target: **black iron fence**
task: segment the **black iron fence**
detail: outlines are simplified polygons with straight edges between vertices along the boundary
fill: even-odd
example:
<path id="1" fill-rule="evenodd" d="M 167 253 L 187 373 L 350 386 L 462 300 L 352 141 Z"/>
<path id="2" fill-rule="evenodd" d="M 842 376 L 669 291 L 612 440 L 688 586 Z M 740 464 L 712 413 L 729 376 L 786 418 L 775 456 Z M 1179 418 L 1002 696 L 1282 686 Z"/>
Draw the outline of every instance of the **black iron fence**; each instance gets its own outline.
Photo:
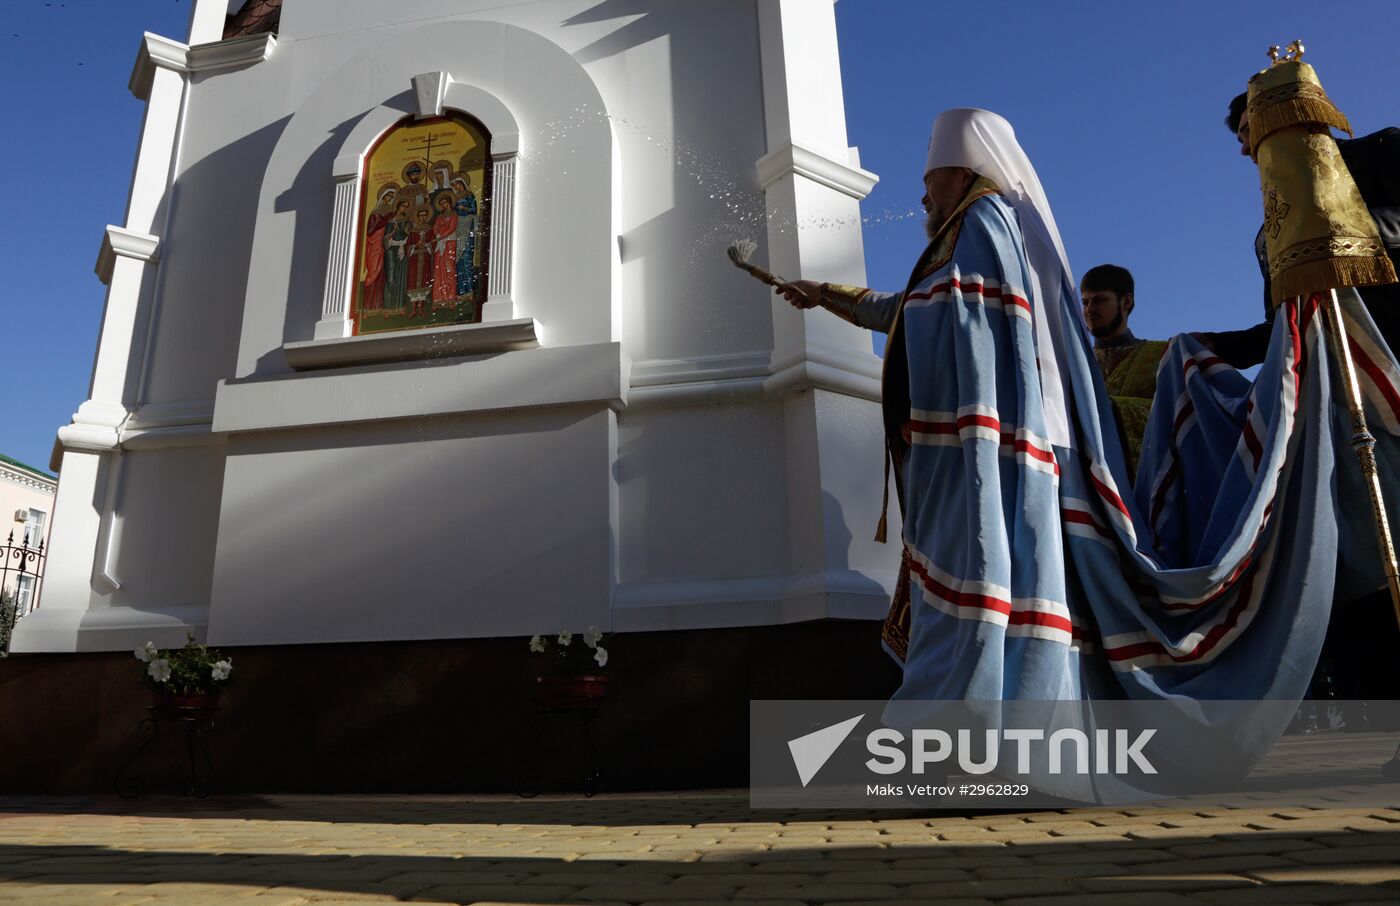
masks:
<path id="1" fill-rule="evenodd" d="M 42 585 L 46 555 L 42 536 L 30 539 L 31 528 L 25 527 L 17 545 L 13 529 L 9 534 L 4 545 L 0 545 L 0 658 L 8 654 L 10 639 L 16 621 L 37 608 Z M 36 529 L 35 535 L 42 535 Z"/>

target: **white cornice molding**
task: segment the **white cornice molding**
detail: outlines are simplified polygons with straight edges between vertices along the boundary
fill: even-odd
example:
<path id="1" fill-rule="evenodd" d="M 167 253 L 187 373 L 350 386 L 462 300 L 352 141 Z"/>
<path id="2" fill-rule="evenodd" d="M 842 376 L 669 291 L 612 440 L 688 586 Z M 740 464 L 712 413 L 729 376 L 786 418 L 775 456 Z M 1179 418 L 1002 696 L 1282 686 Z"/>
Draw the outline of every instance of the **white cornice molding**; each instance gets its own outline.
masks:
<path id="1" fill-rule="evenodd" d="M 0 478 L 40 492 L 52 494 L 56 491 L 57 480 L 46 478 L 30 472 L 25 469 L 13 466 L 7 463 L 0 462 Z"/>
<path id="2" fill-rule="evenodd" d="M 130 415 L 121 426 L 125 430 L 146 430 L 179 426 L 207 425 L 212 423 L 214 404 L 213 398 L 205 400 L 185 400 L 143 404 Z"/>
<path id="3" fill-rule="evenodd" d="M 61 427 L 57 433 L 58 444 L 65 450 L 79 450 L 87 452 L 103 453 L 118 449 L 120 438 L 120 428 L 130 415 L 123 405 L 88 399 L 83 403 L 73 415 L 71 424 Z M 60 459 L 57 448 L 53 459 Z"/>
<path id="4" fill-rule="evenodd" d="M 128 410 L 120 404 L 89 399 L 81 404 L 72 417 L 73 424 L 87 425 L 96 427 L 116 429 L 123 425 L 129 416 Z"/>
<path id="5" fill-rule="evenodd" d="M 163 647 L 178 647 L 184 644 L 187 632 L 193 632 L 198 640 L 206 638 L 209 608 L 206 603 L 196 603 L 129 606 L 102 606 L 89 609 L 85 603 L 81 606 L 46 606 L 34 610 L 17 623 L 10 649 L 12 653 L 32 653 L 128 651 L 149 641 Z"/>
<path id="6" fill-rule="evenodd" d="M 756 164 L 760 186 L 765 189 L 778 180 L 790 174 L 798 175 L 859 200 L 868 196 L 878 182 L 878 178 L 875 174 L 800 145 L 787 144 L 770 152 L 758 160 Z"/>
<path id="7" fill-rule="evenodd" d="M 770 351 L 765 350 L 705 356 L 645 360 L 634 364 L 631 379 L 631 387 L 636 388 L 721 381 L 757 377 L 766 378 L 769 374 Z"/>
<path id="8" fill-rule="evenodd" d="M 214 400 L 186 400 L 144 404 L 133 412 L 119 428 L 119 445 L 122 450 L 146 450 L 217 444 L 223 443 L 226 439 L 212 433 Z"/>
<path id="9" fill-rule="evenodd" d="M 219 445 L 226 443 L 226 437 L 212 433 L 212 422 L 143 429 L 123 429 L 120 433 L 120 449 L 126 451 L 143 451 L 184 447 Z"/>
<path id="10" fill-rule="evenodd" d="M 179 73 L 188 72 L 188 56 L 190 49 L 188 45 L 147 32 L 144 36 L 127 86 L 132 94 L 142 100 L 148 101 L 156 69 L 163 68 Z"/>
<path id="11" fill-rule="evenodd" d="M 255 64 L 270 58 L 277 45 L 276 36 L 270 33 L 257 34 L 228 40 L 204 43 L 191 46 L 147 32 L 144 36 L 128 85 L 132 95 L 148 101 L 156 70 L 161 68 L 182 74 L 216 72 Z"/>
<path id="12" fill-rule="evenodd" d="M 147 404 L 130 413 L 122 406 L 88 400 L 81 406 L 70 424 L 59 429 L 50 465 L 56 471 L 61 470 L 62 453 L 67 450 L 95 453 L 106 453 L 124 450 L 147 450 L 223 443 L 225 438 L 212 434 L 213 400 L 190 400 Z"/>
<path id="13" fill-rule="evenodd" d="M 895 570 L 869 570 L 833 569 L 826 572 L 785 576 L 695 580 L 668 580 L 619 584 L 614 593 L 611 613 L 614 630 L 632 632 L 788 624 L 823 619 L 881 620 L 887 612 L 889 596 L 898 578 Z"/>
<path id="14" fill-rule="evenodd" d="M 805 347 L 782 356 L 775 356 L 770 364 L 770 374 L 778 375 L 798 364 L 813 363 L 850 374 L 854 377 L 871 380 L 878 386 L 882 378 L 883 364 L 881 358 L 868 348 L 859 350 L 810 341 Z"/>
<path id="15" fill-rule="evenodd" d="M 539 325 L 532 317 L 499 322 L 452 325 L 408 331 L 393 331 L 340 338 L 331 338 L 287 343 L 282 347 L 287 363 L 297 371 L 365 364 L 435 359 L 451 356 L 467 356 L 539 347 Z"/>
<path id="16" fill-rule="evenodd" d="M 100 250 L 94 270 L 103 284 L 110 284 L 115 263 L 116 257 L 127 257 L 146 262 L 158 261 L 160 240 L 155 236 L 130 230 L 112 225 L 108 225 L 104 234 Z"/>
<path id="17" fill-rule="evenodd" d="M 270 59 L 277 45 L 276 36 L 271 33 L 262 33 L 227 40 L 195 45 L 189 48 L 187 68 L 190 73 L 208 73 L 252 65 Z"/>
<path id="18" fill-rule="evenodd" d="M 634 371 L 628 401 L 629 410 L 672 408 L 719 403 L 729 404 L 781 397 L 792 392 L 817 389 L 874 402 L 881 400 L 881 360 L 872 354 L 822 345 L 811 345 L 798 354 L 765 362 L 762 367 L 757 366 L 754 354 L 744 354 L 671 360 L 651 360 L 639 363 Z"/>
<path id="19" fill-rule="evenodd" d="M 59 428 L 57 435 L 58 441 L 65 451 L 72 450 L 96 453 L 105 453 L 117 449 L 119 445 L 119 434 L 118 429 L 75 423 Z"/>
<path id="20" fill-rule="evenodd" d="M 770 396 L 779 396 L 799 390 L 816 389 L 877 403 L 881 402 L 881 387 L 879 378 L 873 378 L 820 362 L 808 360 L 794 364 L 770 377 L 764 384 L 765 393 Z"/>
<path id="21" fill-rule="evenodd" d="M 556 409 L 579 405 L 605 405 L 618 411 L 626 408 L 631 364 L 618 342 L 520 349 L 501 354 L 447 358 L 434 363 L 435 380 L 424 384 L 422 366 L 365 365 L 218 381 L 213 429 L 216 433 L 231 434 L 349 425 L 408 418 L 417 419 L 531 409 Z"/>
<path id="22" fill-rule="evenodd" d="M 771 366 L 773 374 L 765 381 L 764 388 L 769 396 L 780 396 L 791 392 L 809 389 L 818 389 L 879 403 L 882 398 L 882 361 L 869 350 L 859 351 L 822 344 L 811 343 L 797 355 L 775 358 Z"/>

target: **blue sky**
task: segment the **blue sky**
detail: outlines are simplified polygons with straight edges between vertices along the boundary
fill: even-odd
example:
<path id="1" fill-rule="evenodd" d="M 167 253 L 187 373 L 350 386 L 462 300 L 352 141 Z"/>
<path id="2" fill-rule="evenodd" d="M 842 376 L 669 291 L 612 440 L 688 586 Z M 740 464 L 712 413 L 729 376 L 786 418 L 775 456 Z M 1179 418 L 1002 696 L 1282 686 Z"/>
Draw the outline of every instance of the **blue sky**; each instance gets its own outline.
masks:
<path id="1" fill-rule="evenodd" d="M 945 107 L 972 106 L 995 110 L 1012 122 L 1048 193 L 1075 275 L 1107 261 L 1130 268 L 1137 284 L 1137 309 L 1130 322 L 1138 336 L 1165 337 L 1184 331 L 1246 327 L 1262 318 L 1262 285 L 1251 247 L 1263 212 L 1257 171 L 1222 124 L 1229 101 L 1267 61 L 1266 48 L 1302 37 L 1325 88 L 1361 135 L 1399 122 L 1400 72 L 1391 64 L 1400 27 L 1400 2 L 1360 2 L 1342 6 L 1312 2 L 1011 2 L 984 0 L 970 17 L 971 4 L 901 0 L 842 0 L 836 5 L 850 140 L 861 148 L 862 164 L 882 179 L 863 207 L 866 215 L 911 205 L 918 197 L 930 120 Z M 869 282 L 879 289 L 900 290 L 924 241 L 917 226 L 901 221 L 864 230 Z M 947 23 L 947 11 L 958 10 L 959 22 Z"/>
<path id="2" fill-rule="evenodd" d="M 1261 286 L 1251 249 L 1261 210 L 1256 172 L 1221 124 L 1227 102 L 1264 64 L 1267 45 L 1302 38 L 1327 90 L 1361 134 L 1399 123 L 1400 73 L 1392 62 L 1400 18 L 1397 0 L 1356 0 L 1343 6 L 1313 2 L 1009 2 L 953 3 L 940 0 L 839 0 L 837 11 L 849 138 L 882 181 L 866 202 L 865 248 L 871 285 L 899 290 L 924 240 L 918 218 L 879 223 L 881 213 L 905 211 L 917 205 L 928 126 L 939 109 L 974 105 L 998 111 L 1012 121 L 1048 192 L 1076 274 L 1103 261 L 1127 265 L 1138 279 L 1138 310 L 1131 323 L 1141 336 L 1164 337 L 1185 330 L 1247 327 L 1261 315 Z M 122 222 L 143 108 L 125 87 L 143 30 L 182 39 L 187 31 L 189 0 L 2 0 L 0 75 L 10 139 L 0 145 L 0 166 L 10 175 L 10 215 L 0 219 L 0 260 L 8 385 L 0 428 L 0 452 L 46 469 L 55 431 L 86 396 L 105 293 L 92 271 L 103 227 Z"/>
<path id="3" fill-rule="evenodd" d="M 0 170 L 10 174 L 8 211 L 0 219 L 0 272 L 10 275 L 0 290 L 5 368 L 4 412 L 0 419 L 0 452 L 47 471 L 55 434 L 87 396 L 106 290 L 92 271 L 106 224 L 123 224 L 144 105 L 128 92 L 127 83 L 144 30 L 183 40 L 188 32 L 190 0 L 0 0 L 2 110 L 9 134 L 0 145 Z"/>

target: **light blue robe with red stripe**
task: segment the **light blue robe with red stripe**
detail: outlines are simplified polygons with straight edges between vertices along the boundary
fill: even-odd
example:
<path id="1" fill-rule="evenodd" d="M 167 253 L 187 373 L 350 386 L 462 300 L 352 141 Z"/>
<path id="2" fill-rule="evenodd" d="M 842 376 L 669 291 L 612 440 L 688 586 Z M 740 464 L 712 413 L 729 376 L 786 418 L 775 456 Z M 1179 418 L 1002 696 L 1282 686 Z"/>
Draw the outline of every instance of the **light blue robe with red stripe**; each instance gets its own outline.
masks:
<path id="1" fill-rule="evenodd" d="M 1183 334 L 1163 356 L 1134 494 L 1104 388 L 1067 274 L 1058 299 L 1035 299 L 1016 211 L 994 195 L 969 206 L 951 262 L 908 292 L 903 313 L 911 395 L 912 447 L 906 459 L 903 539 L 912 564 L 912 635 L 897 700 L 1002 699 L 1301 699 L 1320 651 L 1336 589 L 1367 590 L 1380 580 L 1365 493 L 1347 498 L 1362 487 L 1344 416 L 1333 401 L 1334 376 L 1316 300 L 1280 308 L 1268 358 L 1252 383 Z M 1343 292 L 1344 309 L 1382 462 L 1394 462 L 1400 427 L 1400 372 L 1354 292 Z M 1043 304 L 1060 306 L 1066 332 L 1063 357 L 1073 446 L 1054 446 L 1047 440 L 1031 310 Z M 1339 537 L 1364 554 L 1338 560 Z"/>

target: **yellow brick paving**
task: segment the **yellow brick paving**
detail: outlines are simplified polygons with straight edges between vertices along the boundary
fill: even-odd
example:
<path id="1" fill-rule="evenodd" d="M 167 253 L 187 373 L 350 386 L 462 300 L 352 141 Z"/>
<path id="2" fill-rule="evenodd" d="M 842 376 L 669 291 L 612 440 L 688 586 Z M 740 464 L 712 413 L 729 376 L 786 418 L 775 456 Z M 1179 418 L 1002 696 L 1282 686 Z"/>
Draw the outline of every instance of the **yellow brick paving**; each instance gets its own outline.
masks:
<path id="1" fill-rule="evenodd" d="M 0 899 L 33 904 L 326 904 L 378 902 L 552 904 L 683 904 L 755 902 L 756 906 L 839 903 L 1038 904 L 1156 904 L 1400 903 L 1400 809 L 1373 807 L 1321 808 L 1084 809 L 994 814 L 753 812 L 743 791 L 523 798 L 499 796 L 283 796 L 188 799 L 0 799 Z"/>

